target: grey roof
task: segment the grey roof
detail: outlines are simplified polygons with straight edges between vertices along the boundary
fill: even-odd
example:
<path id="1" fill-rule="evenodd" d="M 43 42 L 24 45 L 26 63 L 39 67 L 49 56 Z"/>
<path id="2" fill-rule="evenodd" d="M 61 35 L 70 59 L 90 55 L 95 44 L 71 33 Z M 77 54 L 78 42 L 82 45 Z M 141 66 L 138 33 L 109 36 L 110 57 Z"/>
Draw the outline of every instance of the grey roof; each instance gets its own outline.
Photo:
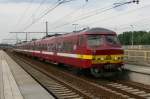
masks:
<path id="1" fill-rule="evenodd" d="M 114 33 L 114 31 L 103 28 L 92 28 L 90 29 L 85 32 L 94 33 Z"/>

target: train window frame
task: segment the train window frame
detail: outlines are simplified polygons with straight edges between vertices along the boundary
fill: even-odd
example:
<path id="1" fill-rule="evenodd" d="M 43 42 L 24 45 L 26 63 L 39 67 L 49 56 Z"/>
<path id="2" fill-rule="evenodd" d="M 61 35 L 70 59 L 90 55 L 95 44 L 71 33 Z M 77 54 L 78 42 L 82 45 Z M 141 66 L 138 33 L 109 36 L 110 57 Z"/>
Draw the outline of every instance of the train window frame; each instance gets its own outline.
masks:
<path id="1" fill-rule="evenodd" d="M 100 47 L 103 43 L 103 35 L 100 35 L 94 34 L 92 35 L 87 35 L 87 46 L 92 48 L 95 47 Z M 94 36 L 96 39 L 92 41 L 92 43 L 90 41 L 91 37 L 93 40 Z M 92 44 L 94 42 L 96 44 Z"/>
<path id="2" fill-rule="evenodd" d="M 64 41 L 62 45 L 62 51 L 65 52 L 72 52 L 74 49 L 74 44 L 72 40 L 68 40 L 70 41 Z"/>
<path id="3" fill-rule="evenodd" d="M 62 44 L 63 43 L 59 42 L 57 44 L 57 51 L 60 52 L 62 51 Z"/>
<path id="4" fill-rule="evenodd" d="M 117 45 L 121 44 L 120 43 L 117 36 L 115 35 L 109 35 L 105 36 L 106 43 L 107 42 L 110 44 Z"/>

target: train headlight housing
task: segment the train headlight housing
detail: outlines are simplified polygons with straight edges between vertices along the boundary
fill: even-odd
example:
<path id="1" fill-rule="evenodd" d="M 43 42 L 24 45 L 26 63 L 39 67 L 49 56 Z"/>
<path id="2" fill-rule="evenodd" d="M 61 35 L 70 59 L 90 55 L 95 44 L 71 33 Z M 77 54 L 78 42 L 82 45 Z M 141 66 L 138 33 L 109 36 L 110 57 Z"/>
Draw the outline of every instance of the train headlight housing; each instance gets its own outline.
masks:
<path id="1" fill-rule="evenodd" d="M 92 60 L 96 60 L 96 58 L 97 57 L 93 56 Z"/>
<path id="2" fill-rule="evenodd" d="M 104 57 L 101 57 L 100 60 L 103 61 L 104 61 Z"/>
<path id="3" fill-rule="evenodd" d="M 120 60 L 123 60 L 125 58 L 122 56 L 121 55 Z"/>

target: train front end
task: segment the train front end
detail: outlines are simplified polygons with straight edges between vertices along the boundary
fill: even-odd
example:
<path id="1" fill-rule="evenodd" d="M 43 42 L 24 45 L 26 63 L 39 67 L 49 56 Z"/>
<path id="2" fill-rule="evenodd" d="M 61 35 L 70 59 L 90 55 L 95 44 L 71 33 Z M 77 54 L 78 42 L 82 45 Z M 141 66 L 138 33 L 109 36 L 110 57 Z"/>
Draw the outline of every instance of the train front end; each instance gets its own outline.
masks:
<path id="1" fill-rule="evenodd" d="M 87 49 L 90 50 L 91 56 L 92 54 L 91 66 L 90 70 L 92 75 L 93 75 L 97 77 L 102 76 L 112 75 L 122 71 L 123 61 L 123 56 L 124 52 L 121 46 L 121 45 L 118 40 L 116 33 L 112 31 L 104 29 L 92 29 L 94 30 L 90 30 L 86 36 L 87 40 Z"/>

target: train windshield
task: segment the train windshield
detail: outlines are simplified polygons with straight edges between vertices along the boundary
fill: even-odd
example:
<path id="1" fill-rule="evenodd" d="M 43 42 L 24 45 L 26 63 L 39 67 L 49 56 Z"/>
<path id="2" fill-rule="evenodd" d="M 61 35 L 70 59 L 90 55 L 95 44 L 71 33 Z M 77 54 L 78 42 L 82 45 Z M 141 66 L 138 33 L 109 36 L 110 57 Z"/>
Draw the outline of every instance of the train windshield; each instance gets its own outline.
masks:
<path id="1" fill-rule="evenodd" d="M 104 37 L 106 38 L 105 39 L 107 43 L 115 45 L 118 44 L 116 45 L 120 44 L 118 39 L 117 36 L 113 35 L 108 35 Z"/>
<path id="2" fill-rule="evenodd" d="M 97 47 L 101 45 L 102 45 L 102 40 L 103 42 L 101 35 L 88 35 L 88 37 L 87 42 L 89 47 Z"/>
<path id="3" fill-rule="evenodd" d="M 104 42 L 108 44 L 115 45 L 119 45 L 120 44 L 118 39 L 116 35 L 88 35 L 87 42 L 88 46 L 91 47 L 97 47 L 101 46 Z"/>

